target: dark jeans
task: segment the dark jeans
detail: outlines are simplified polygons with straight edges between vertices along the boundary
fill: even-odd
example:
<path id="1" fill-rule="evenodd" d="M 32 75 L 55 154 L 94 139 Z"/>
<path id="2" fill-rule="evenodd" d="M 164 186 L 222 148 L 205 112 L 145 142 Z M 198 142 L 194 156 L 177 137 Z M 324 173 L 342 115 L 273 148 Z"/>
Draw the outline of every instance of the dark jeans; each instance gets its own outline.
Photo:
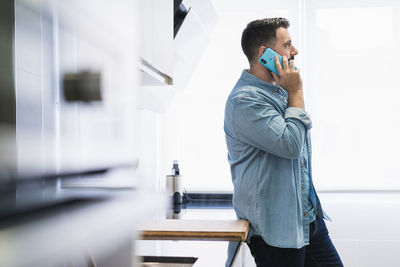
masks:
<path id="1" fill-rule="evenodd" d="M 262 238 L 256 235 L 251 237 L 249 247 L 258 267 L 323 267 L 327 266 L 334 267 L 343 267 L 343 264 L 329 236 L 324 220 L 318 217 L 310 226 L 310 244 L 299 249 L 273 247 L 266 244 Z"/>

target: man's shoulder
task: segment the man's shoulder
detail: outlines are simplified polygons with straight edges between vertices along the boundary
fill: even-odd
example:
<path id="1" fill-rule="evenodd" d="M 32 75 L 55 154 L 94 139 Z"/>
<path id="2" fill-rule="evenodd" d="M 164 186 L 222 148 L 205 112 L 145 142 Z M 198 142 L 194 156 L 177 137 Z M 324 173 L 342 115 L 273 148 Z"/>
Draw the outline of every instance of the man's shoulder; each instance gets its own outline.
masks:
<path id="1" fill-rule="evenodd" d="M 244 101 L 253 100 L 255 101 L 261 99 L 270 99 L 270 95 L 262 88 L 255 85 L 249 84 L 237 84 L 232 91 L 228 98 L 229 102 L 236 103 Z"/>

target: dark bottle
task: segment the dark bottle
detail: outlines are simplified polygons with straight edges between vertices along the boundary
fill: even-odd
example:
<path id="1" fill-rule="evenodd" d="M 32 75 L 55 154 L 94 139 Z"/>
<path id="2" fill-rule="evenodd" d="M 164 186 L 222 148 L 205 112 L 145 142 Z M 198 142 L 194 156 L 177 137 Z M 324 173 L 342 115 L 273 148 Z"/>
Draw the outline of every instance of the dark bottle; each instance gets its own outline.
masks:
<path id="1" fill-rule="evenodd" d="M 178 162 L 179 161 L 175 160 L 173 162 L 172 173 L 170 174 L 175 175 L 180 175 L 180 172 Z"/>

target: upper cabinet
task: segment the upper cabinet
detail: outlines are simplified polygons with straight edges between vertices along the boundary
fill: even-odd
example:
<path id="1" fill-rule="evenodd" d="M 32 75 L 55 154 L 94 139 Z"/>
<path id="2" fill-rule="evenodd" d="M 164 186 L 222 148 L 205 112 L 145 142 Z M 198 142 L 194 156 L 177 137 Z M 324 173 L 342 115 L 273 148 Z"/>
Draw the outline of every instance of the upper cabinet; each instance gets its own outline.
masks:
<path id="1" fill-rule="evenodd" d="M 141 7 L 139 12 L 141 33 L 140 55 L 143 61 L 142 64 L 141 69 L 146 75 L 144 79 L 147 84 L 152 85 L 151 80 L 151 76 L 157 80 L 157 75 L 161 76 L 161 83 L 171 83 L 168 79 L 172 77 L 173 73 L 173 0 L 146 0 L 140 2 Z"/>
<path id="2" fill-rule="evenodd" d="M 214 8 L 209 0 L 148 0 L 140 2 L 142 6 L 140 11 L 141 21 L 141 45 L 140 54 L 142 61 L 140 66 L 142 91 L 140 89 L 140 107 L 162 113 L 166 110 L 175 93 L 185 89 L 209 42 L 210 34 L 216 23 L 217 19 L 217 15 Z"/>

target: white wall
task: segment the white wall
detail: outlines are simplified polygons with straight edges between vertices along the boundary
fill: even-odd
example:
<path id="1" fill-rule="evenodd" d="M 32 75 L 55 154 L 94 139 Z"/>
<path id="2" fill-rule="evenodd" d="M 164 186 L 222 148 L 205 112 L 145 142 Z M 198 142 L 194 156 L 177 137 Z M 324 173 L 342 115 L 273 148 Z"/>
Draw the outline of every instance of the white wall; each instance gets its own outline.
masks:
<path id="1" fill-rule="evenodd" d="M 400 251 L 400 231 L 397 226 L 400 225 L 400 193 L 393 193 L 377 192 L 375 193 L 323 193 L 319 194 L 324 209 L 332 219 L 332 222 L 326 222 L 331 238 L 341 257 L 343 262 L 346 267 L 375 267 L 380 266 L 391 267 L 395 267 L 399 266 L 398 251 Z"/>

